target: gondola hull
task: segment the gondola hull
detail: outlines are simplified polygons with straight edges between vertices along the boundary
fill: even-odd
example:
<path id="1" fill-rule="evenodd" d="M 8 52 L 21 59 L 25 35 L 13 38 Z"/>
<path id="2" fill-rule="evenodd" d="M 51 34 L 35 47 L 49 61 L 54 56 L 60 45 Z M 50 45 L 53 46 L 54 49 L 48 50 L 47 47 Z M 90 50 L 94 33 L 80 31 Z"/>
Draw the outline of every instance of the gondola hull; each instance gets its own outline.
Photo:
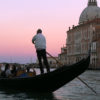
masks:
<path id="1" fill-rule="evenodd" d="M 85 59 L 84 59 L 77 63 L 72 65 L 68 66 L 65 65 L 55 70 L 48 73 L 43 74 L 39 75 L 34 76 L 36 77 L 32 77 L 16 78 L 18 77 L 14 78 L 0 78 L 0 87 L 2 87 L 12 89 L 25 90 L 23 91 L 27 90 L 35 92 L 53 92 L 55 91 L 69 82 L 81 74 L 88 68 L 90 60 L 90 56 L 89 56 Z"/>

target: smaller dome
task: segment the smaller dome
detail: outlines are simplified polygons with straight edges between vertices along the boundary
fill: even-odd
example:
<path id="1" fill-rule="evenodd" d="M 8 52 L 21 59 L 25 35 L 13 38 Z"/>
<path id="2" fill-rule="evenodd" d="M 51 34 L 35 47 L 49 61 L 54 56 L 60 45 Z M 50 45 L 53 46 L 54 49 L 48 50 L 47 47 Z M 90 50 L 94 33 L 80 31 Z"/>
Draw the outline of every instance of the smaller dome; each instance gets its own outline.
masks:
<path id="1" fill-rule="evenodd" d="M 96 6 L 88 6 L 88 7 L 84 9 L 80 16 L 79 23 L 80 24 L 81 24 L 89 20 L 91 20 L 95 18 L 100 18 L 100 8 Z"/>

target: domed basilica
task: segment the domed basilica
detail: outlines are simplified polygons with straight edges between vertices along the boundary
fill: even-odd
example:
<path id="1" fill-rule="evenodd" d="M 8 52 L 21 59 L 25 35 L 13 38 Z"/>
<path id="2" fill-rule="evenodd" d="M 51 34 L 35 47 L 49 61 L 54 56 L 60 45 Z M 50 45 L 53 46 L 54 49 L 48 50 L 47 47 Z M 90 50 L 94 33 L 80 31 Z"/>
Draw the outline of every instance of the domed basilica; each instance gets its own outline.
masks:
<path id="1" fill-rule="evenodd" d="M 82 12 L 79 19 L 79 24 L 81 24 L 90 20 L 92 20 L 96 18 L 100 18 L 100 9 L 97 5 L 97 1 L 95 0 L 89 0 L 88 5 Z"/>
<path id="2" fill-rule="evenodd" d="M 90 49 L 90 44 L 91 46 L 91 59 L 89 68 L 92 69 L 100 69 L 100 8 L 98 7 L 97 0 L 88 0 L 88 2 L 87 6 L 82 12 L 80 16 L 79 21 L 77 26 L 69 27 L 69 30 L 67 32 L 66 47 L 61 48 L 61 54 L 59 54 L 59 57 L 62 63 L 67 64 L 72 64 L 77 62 L 83 58 L 87 57 L 89 49 Z"/>

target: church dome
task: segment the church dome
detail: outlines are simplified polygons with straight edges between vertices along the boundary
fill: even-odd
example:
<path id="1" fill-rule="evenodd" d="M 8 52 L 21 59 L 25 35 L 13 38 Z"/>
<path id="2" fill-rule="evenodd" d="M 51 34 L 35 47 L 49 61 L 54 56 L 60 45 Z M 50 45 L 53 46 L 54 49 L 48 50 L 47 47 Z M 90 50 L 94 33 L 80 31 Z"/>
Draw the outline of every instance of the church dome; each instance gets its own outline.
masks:
<path id="1" fill-rule="evenodd" d="M 96 0 L 92 1 L 94 0 L 89 0 L 88 5 L 89 6 L 85 8 L 82 12 L 79 19 L 79 24 L 81 24 L 88 21 L 89 20 L 95 19 L 96 18 L 100 18 L 100 8 L 96 6 L 98 5 L 97 4 Z"/>

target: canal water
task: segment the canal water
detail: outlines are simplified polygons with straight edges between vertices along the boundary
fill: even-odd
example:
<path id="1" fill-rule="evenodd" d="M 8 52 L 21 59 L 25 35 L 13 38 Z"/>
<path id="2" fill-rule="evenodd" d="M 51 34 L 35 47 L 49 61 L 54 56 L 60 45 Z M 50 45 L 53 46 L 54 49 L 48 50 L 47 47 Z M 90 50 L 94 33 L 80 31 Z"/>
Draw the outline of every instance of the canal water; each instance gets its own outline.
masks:
<path id="1" fill-rule="evenodd" d="M 89 70 L 85 72 L 81 75 L 79 77 L 83 80 L 97 92 L 97 95 L 96 95 L 85 85 L 81 82 L 77 78 L 72 81 L 56 91 L 54 93 L 50 94 L 37 94 L 30 92 L 24 92 L 13 90 L 5 90 L 0 87 L 0 100 L 100 100 L 100 71 L 91 71 Z"/>

